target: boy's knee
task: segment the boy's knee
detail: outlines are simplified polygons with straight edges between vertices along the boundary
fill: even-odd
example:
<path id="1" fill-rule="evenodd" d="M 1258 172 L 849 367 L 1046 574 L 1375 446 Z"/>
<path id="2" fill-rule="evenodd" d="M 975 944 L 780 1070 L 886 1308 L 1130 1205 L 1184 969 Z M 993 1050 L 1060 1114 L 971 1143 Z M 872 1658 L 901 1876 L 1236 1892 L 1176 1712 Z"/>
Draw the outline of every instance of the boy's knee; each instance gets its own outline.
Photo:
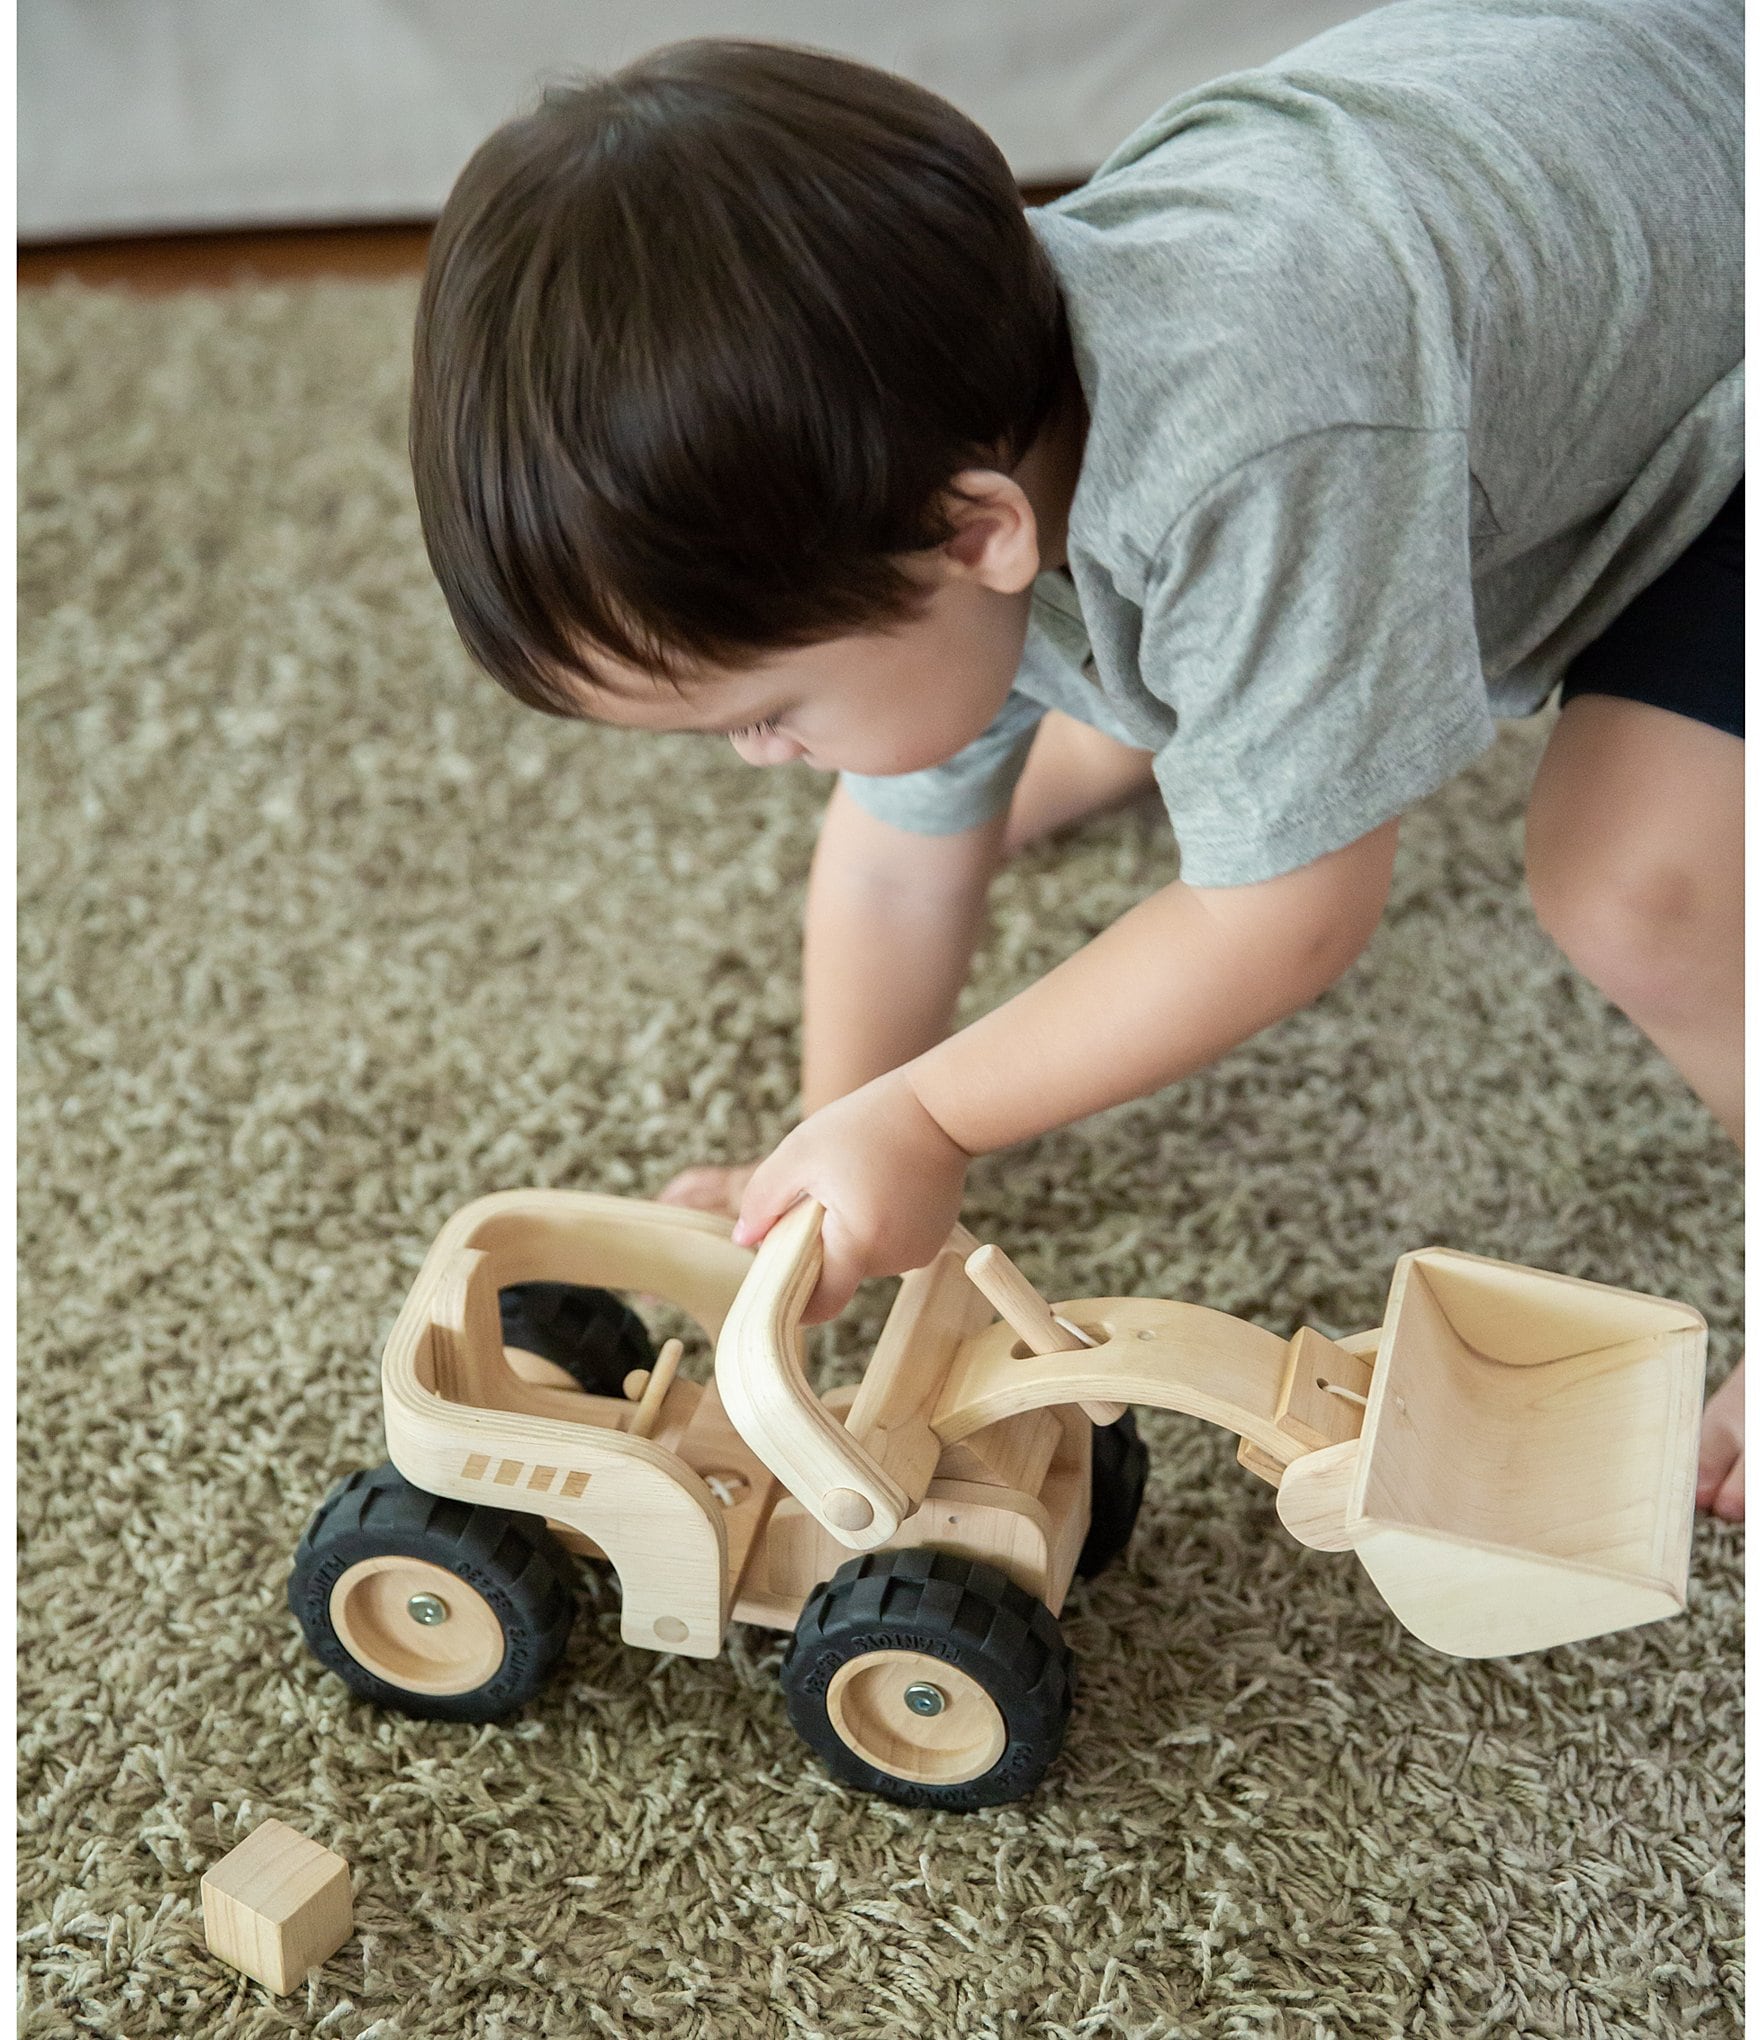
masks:
<path id="1" fill-rule="evenodd" d="M 1732 982 L 1739 985 L 1740 955 L 1739 911 L 1733 918 L 1716 885 L 1665 850 L 1628 846 L 1566 847 L 1540 840 L 1530 830 L 1527 864 L 1529 886 L 1538 921 L 1576 968 L 1624 1012 L 1643 1020 L 1691 1019 L 1702 1013 L 1708 992 Z"/>

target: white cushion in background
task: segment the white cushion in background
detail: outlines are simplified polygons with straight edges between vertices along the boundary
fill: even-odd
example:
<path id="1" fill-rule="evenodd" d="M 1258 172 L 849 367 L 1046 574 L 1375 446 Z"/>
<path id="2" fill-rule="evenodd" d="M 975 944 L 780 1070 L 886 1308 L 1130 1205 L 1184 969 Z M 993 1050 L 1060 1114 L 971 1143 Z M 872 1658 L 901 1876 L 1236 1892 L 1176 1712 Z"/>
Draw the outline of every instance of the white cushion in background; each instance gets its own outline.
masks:
<path id="1" fill-rule="evenodd" d="M 741 7 L 698 0 L 306 0 L 28 0 L 18 13 L 18 227 L 23 240 L 237 225 L 432 218 L 471 148 L 496 124 L 531 101 L 544 79 L 616 67 L 649 47 L 690 35 L 735 34 L 831 48 L 909 75 L 951 99 L 994 134 L 1023 183 L 1079 178 L 1157 104 L 1193 83 L 1263 60 L 1362 8 L 1359 0 L 892 0 L 755 0 Z"/>

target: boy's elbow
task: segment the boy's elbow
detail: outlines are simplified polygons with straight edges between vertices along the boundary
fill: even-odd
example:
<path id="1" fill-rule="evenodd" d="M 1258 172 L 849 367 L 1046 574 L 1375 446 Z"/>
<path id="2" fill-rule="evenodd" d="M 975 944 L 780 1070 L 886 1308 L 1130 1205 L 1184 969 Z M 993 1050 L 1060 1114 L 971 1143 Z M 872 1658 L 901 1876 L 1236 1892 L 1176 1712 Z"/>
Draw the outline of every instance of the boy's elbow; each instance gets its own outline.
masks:
<path id="1" fill-rule="evenodd" d="M 1311 879 L 1320 892 L 1306 930 L 1309 968 L 1314 981 L 1312 996 L 1317 996 L 1339 980 L 1363 954 L 1380 922 L 1390 894 L 1399 823 L 1397 817 L 1366 836 L 1310 866 L 1301 876 Z"/>
<path id="2" fill-rule="evenodd" d="M 1397 819 L 1357 841 L 1283 877 L 1240 889 L 1239 901 L 1228 900 L 1229 909 L 1240 914 L 1239 933 L 1274 963 L 1279 986 L 1276 1003 L 1289 1012 L 1318 998 L 1344 975 L 1363 953 L 1378 925 L 1389 895 L 1398 824 Z M 1226 892 L 1211 899 L 1229 900 Z"/>
<path id="3" fill-rule="evenodd" d="M 1355 914 L 1344 917 L 1337 923 L 1315 933 L 1309 957 L 1310 997 L 1318 997 L 1341 979 L 1363 954 L 1379 922 L 1380 914 L 1378 910 L 1367 919 Z"/>
<path id="4" fill-rule="evenodd" d="M 840 784 L 827 808 L 815 857 L 815 873 L 822 884 L 863 894 L 871 900 L 891 903 L 908 912 L 931 912 L 945 902 L 962 902 L 985 891 L 999 866 L 1006 813 L 967 831 L 938 836 L 917 835 L 875 818 L 857 805 Z"/>

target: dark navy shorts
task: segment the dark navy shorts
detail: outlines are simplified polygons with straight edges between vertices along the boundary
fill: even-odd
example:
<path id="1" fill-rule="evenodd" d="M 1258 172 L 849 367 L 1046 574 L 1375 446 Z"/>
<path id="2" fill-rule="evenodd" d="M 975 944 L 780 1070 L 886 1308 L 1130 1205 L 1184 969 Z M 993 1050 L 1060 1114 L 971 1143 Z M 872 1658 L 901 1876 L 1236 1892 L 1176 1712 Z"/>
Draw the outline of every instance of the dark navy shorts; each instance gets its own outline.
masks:
<path id="1" fill-rule="evenodd" d="M 1587 692 L 1651 703 L 1743 738 L 1744 544 L 1743 485 L 1739 483 L 1710 524 L 1657 580 L 1644 589 L 1609 628 L 1570 663 L 1560 693 L 1560 703 Z"/>

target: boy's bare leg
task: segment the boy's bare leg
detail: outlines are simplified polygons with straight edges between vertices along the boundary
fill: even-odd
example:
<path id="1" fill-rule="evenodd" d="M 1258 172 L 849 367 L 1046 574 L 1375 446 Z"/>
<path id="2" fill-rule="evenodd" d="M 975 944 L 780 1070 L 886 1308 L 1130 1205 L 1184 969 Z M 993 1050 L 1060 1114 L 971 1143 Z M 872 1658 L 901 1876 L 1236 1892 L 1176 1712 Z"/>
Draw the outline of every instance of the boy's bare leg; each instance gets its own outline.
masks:
<path id="1" fill-rule="evenodd" d="M 1024 769 L 1013 791 L 1004 843 L 1004 856 L 1011 857 L 1034 841 L 1088 817 L 1115 808 L 1154 788 L 1150 753 L 1132 748 L 1053 709 L 1041 719 Z"/>
<path id="2" fill-rule="evenodd" d="M 1667 1056 L 1740 1148 L 1743 1143 L 1743 742 L 1732 735 L 1653 705 L 1586 693 L 1565 706 L 1536 776 L 1527 822 L 1529 880 L 1539 919 L 1571 959 Z M 1707 1402 L 1701 1440 L 1698 1492 L 1700 1506 L 1735 1521 L 1745 1513 L 1743 1364 L 1738 1366 Z"/>

